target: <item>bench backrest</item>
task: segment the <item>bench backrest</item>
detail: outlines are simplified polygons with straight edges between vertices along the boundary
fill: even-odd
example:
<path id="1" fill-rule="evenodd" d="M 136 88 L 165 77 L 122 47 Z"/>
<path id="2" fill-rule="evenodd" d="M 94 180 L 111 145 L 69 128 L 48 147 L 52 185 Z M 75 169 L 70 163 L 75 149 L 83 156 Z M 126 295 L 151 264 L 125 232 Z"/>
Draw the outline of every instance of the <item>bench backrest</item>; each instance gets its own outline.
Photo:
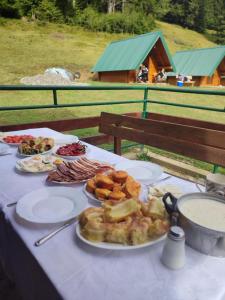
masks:
<path id="1" fill-rule="evenodd" d="M 162 149 L 203 161 L 223 166 L 225 166 L 225 130 L 219 129 L 221 130 L 215 129 L 214 123 L 211 123 L 213 129 L 210 128 L 210 122 L 205 122 L 201 121 L 193 122 L 194 126 L 186 125 L 184 124 L 191 119 L 179 118 L 179 122 L 172 121 L 168 121 L 152 119 L 143 119 L 120 115 L 102 112 L 99 130 L 102 133 L 108 134 L 114 137 L 114 152 L 120 155 L 121 153 L 121 139 L 128 140 Z"/>

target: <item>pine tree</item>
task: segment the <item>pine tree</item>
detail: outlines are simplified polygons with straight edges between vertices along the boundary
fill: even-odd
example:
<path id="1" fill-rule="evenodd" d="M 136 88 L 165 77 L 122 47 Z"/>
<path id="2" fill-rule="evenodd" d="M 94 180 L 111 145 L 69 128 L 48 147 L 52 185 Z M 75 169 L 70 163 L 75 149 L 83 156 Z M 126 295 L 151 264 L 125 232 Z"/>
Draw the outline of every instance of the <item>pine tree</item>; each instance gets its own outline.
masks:
<path id="1" fill-rule="evenodd" d="M 206 5 L 205 0 L 199 0 L 199 4 L 198 13 L 197 17 L 195 21 L 195 25 L 194 27 L 198 32 L 203 33 L 205 32 L 206 26 Z"/>

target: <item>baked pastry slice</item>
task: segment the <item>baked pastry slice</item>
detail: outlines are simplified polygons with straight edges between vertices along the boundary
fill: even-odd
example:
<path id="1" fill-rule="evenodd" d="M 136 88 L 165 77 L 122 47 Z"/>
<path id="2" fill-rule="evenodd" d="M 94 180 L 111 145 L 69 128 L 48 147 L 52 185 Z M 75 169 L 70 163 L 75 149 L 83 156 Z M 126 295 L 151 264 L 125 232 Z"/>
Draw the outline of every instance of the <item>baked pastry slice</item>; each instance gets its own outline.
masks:
<path id="1" fill-rule="evenodd" d="M 136 213 L 140 210 L 140 205 L 136 200 L 132 199 L 128 199 L 128 200 L 123 201 L 115 205 L 110 205 L 109 202 L 103 204 L 104 212 L 104 216 L 105 222 L 110 222 L 114 223 L 119 222 L 124 220 L 128 217 Z"/>

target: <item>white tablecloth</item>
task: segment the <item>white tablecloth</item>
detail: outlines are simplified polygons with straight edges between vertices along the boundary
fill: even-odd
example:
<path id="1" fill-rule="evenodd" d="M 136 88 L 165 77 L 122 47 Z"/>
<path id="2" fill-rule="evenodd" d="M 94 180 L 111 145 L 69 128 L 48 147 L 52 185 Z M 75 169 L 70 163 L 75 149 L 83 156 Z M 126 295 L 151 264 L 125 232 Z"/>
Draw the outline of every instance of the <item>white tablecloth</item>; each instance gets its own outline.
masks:
<path id="1" fill-rule="evenodd" d="M 5 206 L 8 202 L 16 201 L 26 193 L 44 186 L 46 175 L 18 174 L 15 169 L 16 155 L 15 147 L 12 155 L 0 156 L 0 203 L 2 210 L 0 217 L 1 222 L 0 231 L 0 252 L 1 258 L 11 277 L 17 281 L 17 285 L 24 299 L 32 300 L 40 299 L 45 300 L 62 298 L 68 300 L 81 299 L 118 300 L 122 299 L 137 300 L 159 300 L 225 300 L 225 259 L 206 256 L 186 246 L 187 263 L 183 269 L 176 271 L 169 270 L 161 264 L 160 259 L 163 243 L 137 250 L 125 251 L 114 251 L 98 249 L 85 244 L 76 237 L 74 224 L 72 225 L 38 248 L 34 246 L 34 242 L 54 228 L 54 225 L 36 225 L 20 220 L 15 214 L 15 207 L 9 208 Z M 93 146 L 91 146 L 89 157 L 118 164 L 123 158 Z M 173 177 L 166 182 L 178 185 L 185 192 L 197 192 L 195 185 L 189 182 Z M 45 136 L 60 137 L 61 134 L 46 128 L 42 128 L 17 132 Z M 83 186 L 74 186 L 74 192 Z"/>

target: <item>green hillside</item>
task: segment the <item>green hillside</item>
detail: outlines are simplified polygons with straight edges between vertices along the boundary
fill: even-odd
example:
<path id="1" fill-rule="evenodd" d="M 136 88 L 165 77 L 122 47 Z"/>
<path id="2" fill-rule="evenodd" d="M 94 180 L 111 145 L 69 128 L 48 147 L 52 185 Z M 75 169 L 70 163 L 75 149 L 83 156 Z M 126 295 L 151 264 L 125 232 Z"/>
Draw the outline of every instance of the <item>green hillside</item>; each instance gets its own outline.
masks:
<path id="1" fill-rule="evenodd" d="M 81 81 L 85 81 L 90 80 L 91 76 L 89 71 L 96 61 L 108 43 L 114 40 L 126 38 L 129 34 L 114 34 L 90 32 L 86 31 L 79 27 L 56 24 L 39 25 L 35 23 L 18 20 L 3 20 L 0 24 L 0 84 L 18 84 L 20 79 L 25 76 L 29 76 L 43 73 L 46 68 L 53 66 L 59 66 L 67 68 L 73 71 L 80 71 L 82 75 Z M 169 46 L 170 51 L 173 53 L 178 50 L 203 47 L 210 47 L 216 45 L 209 41 L 202 35 L 196 32 L 178 26 L 161 22 L 157 22 L 157 26 L 156 30 L 161 30 L 163 33 Z"/>

